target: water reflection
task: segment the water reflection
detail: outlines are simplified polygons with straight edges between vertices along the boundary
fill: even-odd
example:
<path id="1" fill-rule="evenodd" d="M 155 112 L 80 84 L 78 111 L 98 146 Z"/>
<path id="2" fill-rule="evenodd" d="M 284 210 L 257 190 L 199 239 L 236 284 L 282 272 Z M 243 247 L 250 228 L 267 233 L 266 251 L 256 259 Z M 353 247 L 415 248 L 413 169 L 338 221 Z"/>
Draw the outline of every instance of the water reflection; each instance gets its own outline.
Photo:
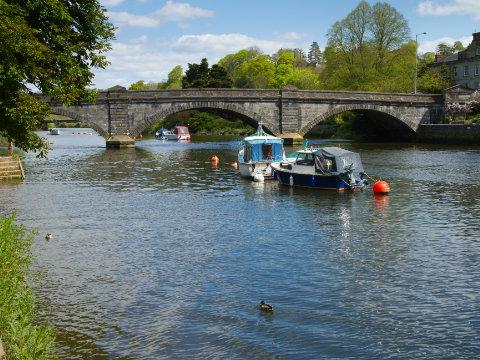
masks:
<path id="1" fill-rule="evenodd" d="M 480 169 L 479 151 L 403 144 L 398 145 L 340 144 L 361 153 L 367 173 L 389 180 L 393 193 L 381 198 L 368 191 L 355 194 L 292 188 L 272 182 L 256 183 L 244 180 L 228 164 L 235 161 L 237 142 L 166 143 L 153 140 L 139 141 L 135 149 L 105 150 L 102 138 L 66 135 L 53 138 L 54 146 L 48 160 L 25 156 L 26 182 L 0 184 L 1 213 L 17 209 L 20 221 L 39 230 L 34 251 L 38 254 L 36 269 L 41 272 L 36 288 L 45 315 L 57 328 L 60 357 L 70 359 L 99 358 L 145 359 L 160 358 L 353 358 L 440 357 L 466 359 L 478 356 L 478 296 L 480 284 L 477 266 L 480 255 L 479 186 L 475 178 Z M 262 298 L 275 306 L 274 315 L 266 317 L 256 307 Z M 213 168 L 209 160 L 213 152 L 220 157 L 220 164 Z M 41 234 L 52 231 L 55 240 L 45 243 Z"/>

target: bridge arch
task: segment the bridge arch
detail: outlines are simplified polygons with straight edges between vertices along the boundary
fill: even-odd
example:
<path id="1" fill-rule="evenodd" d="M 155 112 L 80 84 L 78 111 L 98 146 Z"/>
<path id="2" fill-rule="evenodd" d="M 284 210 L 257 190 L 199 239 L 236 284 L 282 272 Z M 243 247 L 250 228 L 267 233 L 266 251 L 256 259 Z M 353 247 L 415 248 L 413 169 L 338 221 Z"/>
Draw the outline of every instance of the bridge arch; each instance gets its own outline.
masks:
<path id="1" fill-rule="evenodd" d="M 278 126 L 265 120 L 263 116 L 255 112 L 232 103 L 207 101 L 209 102 L 196 102 L 174 103 L 167 107 L 157 109 L 145 114 L 142 120 L 134 126 L 130 133 L 131 136 L 136 137 L 156 121 L 160 118 L 164 118 L 170 115 L 181 112 L 191 110 L 214 110 L 221 111 L 237 115 L 238 116 L 247 123 L 256 128 L 261 121 L 265 129 L 274 134 L 275 130 Z"/>
<path id="2" fill-rule="evenodd" d="M 61 108 L 56 107 L 52 108 L 51 114 L 53 114 L 65 116 L 75 120 L 78 122 L 91 128 L 101 135 L 103 137 L 107 140 L 109 136 L 108 131 L 107 131 L 103 129 L 97 124 L 86 119 L 86 117 L 75 111 L 71 111 L 67 109 L 62 107 L 62 108 Z"/>
<path id="3" fill-rule="evenodd" d="M 373 115 L 373 117 L 378 117 L 382 116 L 386 118 L 389 126 L 393 125 L 392 130 L 399 130 L 403 132 L 408 136 L 415 136 L 416 129 L 412 127 L 412 124 L 404 119 L 404 115 L 394 109 L 388 107 L 369 104 L 344 104 L 346 105 L 335 106 L 320 116 L 309 122 L 301 128 L 300 133 L 302 134 L 306 134 L 316 126 L 331 117 L 344 112 L 349 111 L 365 114 Z"/>

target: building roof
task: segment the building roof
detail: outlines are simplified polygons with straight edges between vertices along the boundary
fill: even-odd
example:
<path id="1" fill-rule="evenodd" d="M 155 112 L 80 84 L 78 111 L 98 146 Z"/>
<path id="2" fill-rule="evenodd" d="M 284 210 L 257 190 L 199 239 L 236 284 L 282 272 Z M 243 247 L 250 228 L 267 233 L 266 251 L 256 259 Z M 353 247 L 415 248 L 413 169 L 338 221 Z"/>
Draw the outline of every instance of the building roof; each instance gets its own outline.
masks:
<path id="1" fill-rule="evenodd" d="M 459 58 L 459 52 L 452 54 L 441 58 L 436 61 L 436 63 L 445 63 L 454 62 L 458 60 Z"/>

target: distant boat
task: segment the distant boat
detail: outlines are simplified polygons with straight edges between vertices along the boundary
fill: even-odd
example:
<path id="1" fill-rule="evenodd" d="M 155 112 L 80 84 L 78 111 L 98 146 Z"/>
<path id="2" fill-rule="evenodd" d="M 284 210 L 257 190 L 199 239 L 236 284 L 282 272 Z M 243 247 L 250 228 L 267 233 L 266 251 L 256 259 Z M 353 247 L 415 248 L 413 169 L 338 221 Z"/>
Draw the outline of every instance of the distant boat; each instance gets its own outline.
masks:
<path id="1" fill-rule="evenodd" d="M 177 141 L 179 140 L 188 141 L 190 140 L 190 136 L 188 127 L 184 126 L 176 126 L 171 130 L 170 130 L 162 128 L 158 130 L 155 134 L 155 138 L 162 140 L 172 140 Z"/>
<path id="2" fill-rule="evenodd" d="M 278 163 L 284 159 L 283 139 L 270 135 L 264 132 L 260 123 L 256 132 L 250 136 L 244 138 L 239 149 L 238 156 L 238 163 L 241 176 L 251 178 L 258 174 L 263 176 L 264 179 L 273 179 L 274 173 L 271 164 Z"/>
<path id="3" fill-rule="evenodd" d="M 51 136 L 52 135 L 60 135 L 60 130 L 56 128 L 53 128 L 49 130 Z"/>
<path id="4" fill-rule="evenodd" d="M 272 164 L 278 179 L 281 183 L 287 185 L 341 191 L 350 190 L 354 191 L 363 189 L 366 185 L 365 175 L 362 163 L 359 154 L 337 147 L 324 147 L 319 149 L 310 149 L 300 150 L 294 163 L 286 161 L 276 164 Z"/>

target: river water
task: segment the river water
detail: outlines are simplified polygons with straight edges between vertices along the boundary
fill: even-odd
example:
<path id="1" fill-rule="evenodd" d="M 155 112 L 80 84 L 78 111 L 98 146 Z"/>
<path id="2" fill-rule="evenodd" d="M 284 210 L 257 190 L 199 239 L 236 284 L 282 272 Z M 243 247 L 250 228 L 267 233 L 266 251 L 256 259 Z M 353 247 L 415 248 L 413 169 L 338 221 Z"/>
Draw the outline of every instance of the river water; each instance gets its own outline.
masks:
<path id="1" fill-rule="evenodd" d="M 136 149 L 106 150 L 102 137 L 72 133 L 68 130 L 59 136 L 48 136 L 54 147 L 47 159 L 38 159 L 28 153 L 23 160 L 28 179 L 20 183 L 0 183 L 1 214 L 16 210 L 18 221 L 38 230 L 35 243 L 37 277 L 34 285 L 43 319 L 56 327 L 59 356 L 66 359 L 207 359 L 432 358 L 471 359 L 480 357 L 480 148 L 430 146 L 410 144 L 359 144 L 338 141 L 334 143 L 361 153 L 366 172 L 388 180 L 392 189 L 391 196 L 374 198 L 370 189 L 353 195 L 288 188 L 273 182 L 255 183 L 241 179 L 229 163 L 235 161 L 238 142 L 228 141 L 181 144 L 152 140 L 138 141 Z M 261 314 L 256 306 L 262 299 L 274 306 L 273 314 Z M 213 168 L 208 158 L 215 152 L 222 162 Z M 42 238 L 49 231 L 54 237 L 48 243 Z"/>

